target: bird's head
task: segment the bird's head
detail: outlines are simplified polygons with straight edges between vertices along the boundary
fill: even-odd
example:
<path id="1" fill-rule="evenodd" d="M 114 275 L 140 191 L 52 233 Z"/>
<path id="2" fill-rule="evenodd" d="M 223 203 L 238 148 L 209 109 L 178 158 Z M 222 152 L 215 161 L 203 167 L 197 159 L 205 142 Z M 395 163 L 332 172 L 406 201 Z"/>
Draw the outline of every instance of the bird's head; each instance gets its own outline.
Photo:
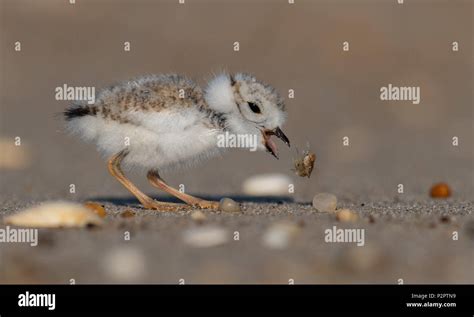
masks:
<path id="1" fill-rule="evenodd" d="M 257 148 L 261 150 L 266 150 L 277 158 L 277 146 L 270 137 L 274 135 L 290 146 L 290 142 L 281 129 L 286 117 L 285 107 L 282 99 L 275 89 L 265 83 L 258 81 L 254 76 L 247 74 L 239 73 L 234 75 L 222 74 L 211 80 L 205 91 L 206 100 L 210 108 L 224 115 L 226 119 L 226 126 L 230 133 L 239 134 L 248 134 L 255 135 L 257 139 Z"/>

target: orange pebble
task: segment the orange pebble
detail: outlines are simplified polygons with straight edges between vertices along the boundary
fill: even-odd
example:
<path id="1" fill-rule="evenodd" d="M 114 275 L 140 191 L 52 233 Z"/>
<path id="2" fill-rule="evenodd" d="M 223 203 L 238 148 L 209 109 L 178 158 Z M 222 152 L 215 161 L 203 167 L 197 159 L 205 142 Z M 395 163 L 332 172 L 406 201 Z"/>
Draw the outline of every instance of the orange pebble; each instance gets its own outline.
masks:
<path id="1" fill-rule="evenodd" d="M 451 196 L 451 190 L 449 186 L 445 183 L 437 183 L 431 187 L 430 194 L 431 197 L 436 198 L 446 198 Z"/>
<path id="2" fill-rule="evenodd" d="M 133 211 L 129 210 L 126 210 L 119 215 L 123 218 L 130 218 L 135 216 L 135 213 Z"/>
<path id="3" fill-rule="evenodd" d="M 354 212 L 348 209 L 343 209 L 336 212 L 336 218 L 338 221 L 345 222 L 354 222 L 358 220 L 358 215 Z"/>
<path id="4" fill-rule="evenodd" d="M 84 206 L 102 218 L 103 218 L 107 215 L 105 210 L 103 206 L 97 203 L 93 202 L 88 202 L 84 203 Z"/>

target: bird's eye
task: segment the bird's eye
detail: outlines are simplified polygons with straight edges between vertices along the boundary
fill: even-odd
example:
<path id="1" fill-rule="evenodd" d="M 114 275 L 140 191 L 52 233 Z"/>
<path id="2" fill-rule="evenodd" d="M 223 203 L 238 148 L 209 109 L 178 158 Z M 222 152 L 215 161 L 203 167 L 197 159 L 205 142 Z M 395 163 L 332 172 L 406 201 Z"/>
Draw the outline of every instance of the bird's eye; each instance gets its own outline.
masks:
<path id="1" fill-rule="evenodd" d="M 248 102 L 248 104 L 251 110 L 255 113 L 261 113 L 261 111 L 259 107 L 259 106 L 254 103 L 250 102 Z"/>

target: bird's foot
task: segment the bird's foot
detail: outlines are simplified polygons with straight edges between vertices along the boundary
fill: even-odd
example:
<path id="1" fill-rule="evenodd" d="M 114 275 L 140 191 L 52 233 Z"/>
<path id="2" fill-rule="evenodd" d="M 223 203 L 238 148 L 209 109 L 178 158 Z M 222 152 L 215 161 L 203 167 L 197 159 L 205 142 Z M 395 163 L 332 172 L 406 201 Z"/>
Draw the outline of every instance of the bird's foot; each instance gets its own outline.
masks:
<path id="1" fill-rule="evenodd" d="M 219 208 L 219 202 L 215 201 L 200 200 L 193 204 L 196 207 L 203 209 L 211 209 L 218 210 Z"/>
<path id="2" fill-rule="evenodd" d="M 173 203 L 161 202 L 153 200 L 152 201 L 148 201 L 143 203 L 142 204 L 145 209 L 149 209 L 168 212 L 189 210 L 192 207 L 184 204 Z"/>

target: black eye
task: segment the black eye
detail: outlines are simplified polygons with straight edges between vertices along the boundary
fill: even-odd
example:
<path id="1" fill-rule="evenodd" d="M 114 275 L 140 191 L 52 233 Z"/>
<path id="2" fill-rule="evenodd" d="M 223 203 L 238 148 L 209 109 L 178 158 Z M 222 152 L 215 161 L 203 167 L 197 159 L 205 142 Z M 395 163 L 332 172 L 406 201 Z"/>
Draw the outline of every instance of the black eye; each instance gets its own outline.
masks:
<path id="1" fill-rule="evenodd" d="M 248 102 L 248 104 L 251 110 L 255 113 L 261 113 L 261 111 L 259 107 L 259 106 L 254 103 L 250 102 Z"/>

